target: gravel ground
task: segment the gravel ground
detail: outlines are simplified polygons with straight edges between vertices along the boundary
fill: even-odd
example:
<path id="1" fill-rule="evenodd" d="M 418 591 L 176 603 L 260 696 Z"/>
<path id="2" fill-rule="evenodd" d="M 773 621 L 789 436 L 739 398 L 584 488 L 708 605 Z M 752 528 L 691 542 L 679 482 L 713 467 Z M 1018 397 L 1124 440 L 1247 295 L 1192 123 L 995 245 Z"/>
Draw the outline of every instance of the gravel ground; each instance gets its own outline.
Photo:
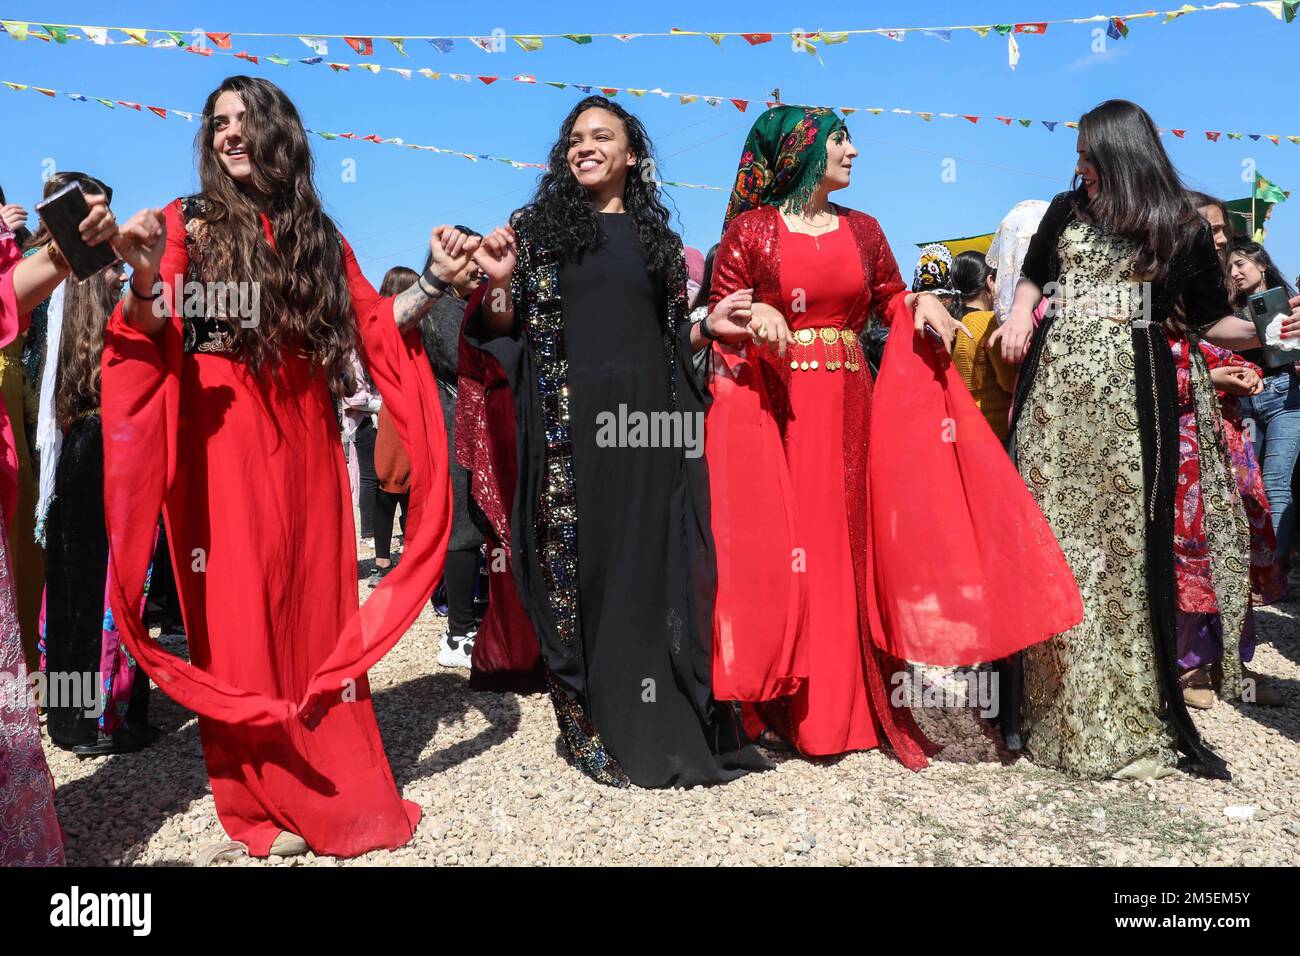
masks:
<path id="1" fill-rule="evenodd" d="M 262 861 L 229 854 L 214 865 L 694 864 L 1123 865 L 1300 865 L 1300 605 L 1295 601 L 1258 611 L 1262 644 L 1252 667 L 1273 679 L 1289 702 L 1285 709 L 1223 703 L 1195 715 L 1203 734 L 1233 768 L 1231 784 L 1179 774 L 1153 782 L 1081 782 L 1022 760 L 1004 767 L 968 709 L 925 710 L 921 723 L 945 749 L 925 772 L 912 773 L 877 751 L 818 761 L 778 758 L 776 769 L 720 787 L 670 791 L 612 790 L 589 781 L 562 761 L 552 709 L 546 697 L 469 692 L 465 672 L 439 668 L 434 659 L 446 623 L 427 608 L 411 630 L 371 674 L 375 707 L 398 786 L 425 811 L 413 842 L 402 848 L 349 860 L 313 856 Z M 225 840 L 207 782 L 195 718 L 155 690 L 150 719 L 168 733 L 145 753 L 81 760 L 45 743 L 58 788 L 57 805 L 71 865 L 194 865 Z"/>

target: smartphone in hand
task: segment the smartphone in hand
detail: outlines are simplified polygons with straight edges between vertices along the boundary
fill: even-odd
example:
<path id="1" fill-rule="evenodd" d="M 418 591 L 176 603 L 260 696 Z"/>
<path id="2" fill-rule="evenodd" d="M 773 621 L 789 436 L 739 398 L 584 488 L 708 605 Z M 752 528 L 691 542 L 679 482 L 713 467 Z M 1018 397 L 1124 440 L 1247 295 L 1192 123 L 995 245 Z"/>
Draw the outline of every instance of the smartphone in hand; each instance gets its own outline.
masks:
<path id="1" fill-rule="evenodd" d="M 80 236 L 80 224 L 90 213 L 89 206 L 78 182 L 74 181 L 38 204 L 36 210 L 42 222 L 48 230 L 77 278 L 83 282 L 117 260 L 116 254 L 108 242 L 93 246 L 88 245 Z"/>

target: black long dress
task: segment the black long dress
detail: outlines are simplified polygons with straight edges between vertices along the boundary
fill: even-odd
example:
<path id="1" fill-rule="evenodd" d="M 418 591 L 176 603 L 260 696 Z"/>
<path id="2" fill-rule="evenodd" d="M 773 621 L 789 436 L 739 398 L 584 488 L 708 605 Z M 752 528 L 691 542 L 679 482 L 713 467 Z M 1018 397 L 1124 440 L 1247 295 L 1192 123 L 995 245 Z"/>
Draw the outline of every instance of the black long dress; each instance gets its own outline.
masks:
<path id="1" fill-rule="evenodd" d="M 560 261 L 552 274 L 540 261 L 545 253 L 531 248 L 526 225 L 517 225 L 524 253 L 517 274 L 515 310 L 527 332 L 515 340 L 488 339 L 474 312 L 465 330 L 466 342 L 491 352 L 508 371 L 515 391 L 521 471 L 511 523 L 521 600 L 538 629 L 562 732 L 577 765 L 603 783 L 619 783 L 619 775 L 600 772 L 605 752 L 619 764 L 626 779 L 642 788 L 722 783 L 771 765 L 744 737 L 730 708 L 712 701 L 708 663 L 713 579 L 712 544 L 707 525 L 707 474 L 702 453 L 689 457 L 683 447 L 609 446 L 609 420 L 634 422 L 636 413 L 700 417 L 691 427 L 702 427 L 703 398 L 691 379 L 686 327 L 668 327 L 684 302 L 684 276 L 658 277 L 650 272 L 632 219 L 624 214 L 599 214 L 605 242 L 577 261 Z M 566 482 L 560 460 L 564 444 L 571 458 L 576 545 L 576 629 L 557 623 L 555 592 L 547 577 L 564 577 L 564 546 L 540 540 L 538 528 L 547 524 L 546 488 Z M 562 316 L 562 355 L 554 341 L 535 336 L 539 304 L 557 292 Z M 548 428 L 545 395 L 568 394 L 567 428 Z M 576 648 L 564 636 L 577 630 Z M 566 509 L 564 496 L 551 508 Z"/>

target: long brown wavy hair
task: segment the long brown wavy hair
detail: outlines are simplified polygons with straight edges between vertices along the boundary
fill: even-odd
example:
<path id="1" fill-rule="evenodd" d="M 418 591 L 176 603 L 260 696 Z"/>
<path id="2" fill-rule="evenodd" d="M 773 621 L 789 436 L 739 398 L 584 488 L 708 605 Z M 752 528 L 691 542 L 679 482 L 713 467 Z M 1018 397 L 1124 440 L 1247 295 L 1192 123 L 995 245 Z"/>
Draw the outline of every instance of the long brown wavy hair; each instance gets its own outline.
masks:
<path id="1" fill-rule="evenodd" d="M 103 352 L 105 326 L 119 296 L 122 265 L 118 263 L 84 281 L 69 278 L 65 286 L 62 330 L 59 351 L 55 395 L 55 418 L 60 429 L 65 430 L 82 414 L 97 410 L 101 403 L 101 357 Z"/>
<path id="2" fill-rule="evenodd" d="M 255 372 L 275 371 L 282 348 L 303 351 L 323 373 L 338 398 L 357 335 L 340 237 L 314 185 L 314 163 L 303 124 L 295 105 L 277 85 L 263 79 L 240 75 L 226 78 L 207 98 L 196 142 L 205 223 L 191 248 L 203 282 L 258 283 L 258 323 L 249 327 L 231 322 L 236 351 Z M 238 94 L 246 108 L 241 123 L 242 140 L 252 165 L 251 181 L 241 185 L 228 175 L 214 147 L 216 100 L 226 91 Z M 273 245 L 266 242 L 261 216 L 270 218 Z"/>

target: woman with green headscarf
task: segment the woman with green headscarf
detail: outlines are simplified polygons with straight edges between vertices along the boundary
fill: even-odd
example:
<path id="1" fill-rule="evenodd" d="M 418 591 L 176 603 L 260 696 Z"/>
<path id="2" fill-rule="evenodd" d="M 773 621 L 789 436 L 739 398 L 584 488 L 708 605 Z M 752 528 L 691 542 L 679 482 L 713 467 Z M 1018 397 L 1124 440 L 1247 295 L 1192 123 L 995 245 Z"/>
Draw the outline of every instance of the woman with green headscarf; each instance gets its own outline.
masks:
<path id="1" fill-rule="evenodd" d="M 738 290 L 752 289 L 751 343 L 714 343 L 706 443 L 718 568 L 713 644 L 715 697 L 745 703 L 746 729 L 767 746 L 821 756 L 888 745 L 906 766 L 920 768 L 931 749 L 907 710 L 911 677 L 898 666 L 905 660 L 957 665 L 997 659 L 1073 624 L 1079 596 L 1049 529 L 947 358 L 961 327 L 933 294 L 908 292 L 877 220 L 829 201 L 829 193 L 848 186 L 856 150 L 842 119 L 829 109 L 778 106 L 759 117 L 745 143 L 715 264 L 711 304 Z M 893 330 L 875 391 L 863 360 L 860 337 L 872 313 Z M 994 555 L 1026 569 L 1033 581 L 984 571 Z"/>

